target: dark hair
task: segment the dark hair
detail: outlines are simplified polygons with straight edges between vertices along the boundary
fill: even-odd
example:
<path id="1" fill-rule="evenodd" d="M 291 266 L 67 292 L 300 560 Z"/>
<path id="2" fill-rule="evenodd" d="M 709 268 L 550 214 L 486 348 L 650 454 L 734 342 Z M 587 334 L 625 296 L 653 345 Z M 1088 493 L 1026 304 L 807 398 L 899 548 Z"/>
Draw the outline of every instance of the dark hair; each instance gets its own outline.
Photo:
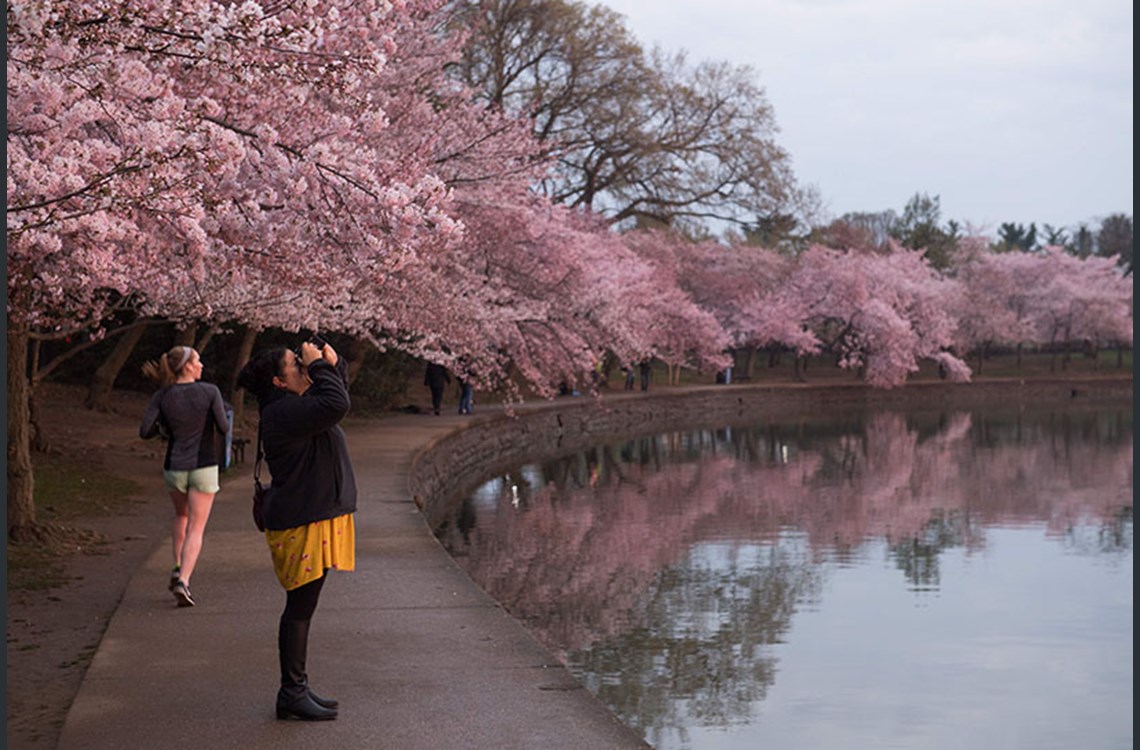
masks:
<path id="1" fill-rule="evenodd" d="M 273 378 L 282 374 L 282 364 L 286 350 L 285 348 L 276 348 L 262 351 L 250 359 L 238 374 L 237 386 L 254 394 L 260 401 L 273 392 Z"/>

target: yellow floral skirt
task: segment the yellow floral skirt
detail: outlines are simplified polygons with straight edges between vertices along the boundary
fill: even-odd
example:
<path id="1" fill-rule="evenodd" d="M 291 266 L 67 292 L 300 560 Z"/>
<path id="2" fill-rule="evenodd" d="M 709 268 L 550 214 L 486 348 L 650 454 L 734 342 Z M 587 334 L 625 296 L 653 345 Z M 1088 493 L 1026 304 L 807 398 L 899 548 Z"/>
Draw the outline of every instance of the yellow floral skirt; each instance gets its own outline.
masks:
<path id="1" fill-rule="evenodd" d="M 321 578 L 328 569 L 351 571 L 355 566 L 355 531 L 353 514 L 348 514 L 298 527 L 277 531 L 269 530 L 265 532 L 275 571 L 280 582 L 286 590 L 291 590 Z"/>

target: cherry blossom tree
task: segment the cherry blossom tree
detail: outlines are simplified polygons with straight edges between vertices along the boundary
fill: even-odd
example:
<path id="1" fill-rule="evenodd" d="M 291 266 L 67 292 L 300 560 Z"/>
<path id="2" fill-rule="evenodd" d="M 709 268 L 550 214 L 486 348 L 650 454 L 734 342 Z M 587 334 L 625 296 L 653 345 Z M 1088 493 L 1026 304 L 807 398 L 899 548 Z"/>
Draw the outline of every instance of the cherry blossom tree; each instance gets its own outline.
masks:
<path id="1" fill-rule="evenodd" d="M 733 347 L 746 350 L 745 375 L 751 377 L 756 350 L 765 347 L 784 347 L 806 351 L 813 349 L 814 342 L 804 331 L 794 310 L 780 303 L 776 292 L 793 267 L 793 261 L 790 257 L 762 247 L 744 244 L 735 244 L 728 247 L 712 240 L 693 244 L 679 253 L 681 272 L 679 281 L 701 307 L 713 313 L 732 339 Z"/>
<path id="2" fill-rule="evenodd" d="M 414 162 L 413 170 L 431 170 L 449 189 L 452 213 L 464 223 L 463 240 L 425 248 L 384 282 L 357 286 L 351 306 L 366 313 L 351 319 L 341 315 L 336 322 L 379 343 L 444 363 L 491 386 L 521 378 L 545 396 L 561 381 L 582 384 L 607 352 L 669 357 L 701 356 L 697 342 L 716 340 L 716 325 L 674 289 L 664 288 L 649 268 L 625 248 L 605 223 L 590 214 L 551 204 L 532 190 L 551 166 L 543 146 L 533 136 L 531 123 L 485 106 L 459 82 L 446 75 L 447 62 L 456 59 L 465 41 L 461 35 L 439 35 L 447 8 L 441 3 L 425 2 L 403 14 L 394 38 L 395 50 L 371 94 L 389 116 L 390 128 L 381 139 L 391 158 Z"/>
<path id="3" fill-rule="evenodd" d="M 408 172 L 374 146 L 388 122 L 384 111 L 368 99 L 367 90 L 391 53 L 397 14 L 387 2 L 225 3 L 211 0 L 65 3 L 46 0 L 8 6 L 8 211 L 10 531 L 34 527 L 27 439 L 26 342 L 96 329 L 119 310 L 202 320 L 230 317 L 297 327 L 320 319 L 323 312 L 342 306 L 362 279 L 376 283 L 414 257 L 417 246 L 446 243 L 460 228 L 445 209 L 449 192 L 434 174 Z"/>
<path id="4" fill-rule="evenodd" d="M 449 363 L 461 363 L 485 378 L 501 383 L 522 379 L 543 396 L 553 395 L 559 383 L 589 386 L 591 372 L 611 353 L 623 362 L 656 357 L 670 363 L 717 364 L 724 336 L 713 317 L 700 310 L 678 287 L 668 284 L 600 221 L 519 190 L 507 202 L 469 204 L 461 190 L 456 193 L 466 228 L 466 242 L 433 275 L 436 292 L 402 314 L 418 319 L 424 355 L 446 345 Z M 454 304 L 440 301 L 440 293 L 447 294 Z"/>
<path id="5" fill-rule="evenodd" d="M 406 2 L 397 8 L 332 2 L 239 7 L 203 0 L 190 4 L 56 6 L 46 3 L 10 9 L 9 245 L 13 306 L 14 334 L 35 338 L 99 329 L 115 310 L 197 321 L 237 319 L 254 327 L 341 329 L 425 355 L 463 357 L 468 368 L 490 379 L 512 370 L 544 390 L 554 378 L 581 377 L 606 350 L 678 352 L 685 347 L 664 340 L 689 331 L 678 300 L 657 306 L 621 303 L 635 289 L 634 304 L 656 289 L 649 271 L 629 255 L 607 260 L 599 251 L 614 240 L 603 225 L 540 202 L 527 192 L 545 168 L 528 126 L 481 107 L 444 72 L 462 38 L 439 35 L 441 2 Z M 50 184 L 44 166 L 55 161 L 54 174 L 76 174 L 66 186 Z M 12 505 L 27 511 L 12 528 L 33 524 L 31 501 Z M 462 215 L 478 229 L 463 242 Z M 30 465 L 22 490 L 30 498 Z"/>
<path id="6" fill-rule="evenodd" d="M 622 242 L 653 269 L 653 284 L 658 290 L 660 301 L 665 304 L 662 312 L 679 316 L 673 320 L 664 321 L 659 331 L 672 339 L 668 344 L 658 345 L 650 354 L 661 357 L 671 368 L 671 377 L 676 383 L 677 371 L 683 364 L 700 368 L 722 369 L 732 361 L 726 353 L 732 345 L 732 338 L 717 310 L 701 304 L 694 297 L 694 288 L 687 283 L 685 262 L 686 255 L 693 247 L 692 243 L 678 234 L 659 230 L 635 230 L 622 235 Z M 687 329 L 680 313 L 690 305 L 695 305 L 706 318 L 699 326 Z M 682 357 L 683 352 L 690 352 L 691 358 Z M 635 357 L 627 361 L 632 362 L 645 357 Z M 664 313 L 656 313 L 655 318 L 659 318 Z"/>
<path id="7" fill-rule="evenodd" d="M 949 351 L 956 322 L 950 312 L 955 309 L 959 287 L 932 268 L 921 252 L 895 245 L 892 253 L 840 252 L 815 245 L 798 258 L 795 269 L 775 297 L 792 310 L 798 307 L 803 328 L 818 340 L 818 346 L 838 354 L 840 368 L 858 368 L 867 382 L 880 387 L 902 386 L 908 374 L 917 371 L 919 360 L 928 358 L 938 362 L 952 381 L 964 381 L 970 378 L 969 366 Z"/>
<path id="8" fill-rule="evenodd" d="M 960 351 L 977 353 L 979 372 L 990 345 L 1059 345 L 1067 347 L 1081 342 L 1095 351 L 1106 343 L 1130 344 L 1133 335 L 1131 278 L 1116 264 L 1116 259 L 1093 256 L 1082 258 L 1065 252 L 1059 247 L 1049 247 L 1034 253 L 1015 251 L 996 253 L 986 251 L 978 242 L 957 261 L 956 276 L 963 291 L 962 303 L 957 310 L 956 348 Z"/>
<path id="9" fill-rule="evenodd" d="M 1042 291 L 1041 266 L 1036 255 L 1018 251 L 992 253 L 985 238 L 975 238 L 961 243 L 954 274 L 963 292 L 955 313 L 957 320 L 954 349 L 964 355 L 973 352 L 977 358 L 977 373 L 982 373 L 990 346 L 1020 346 L 1037 342 L 1037 328 L 1032 310 L 1032 299 Z"/>
<path id="10" fill-rule="evenodd" d="M 1114 258 L 1091 256 L 1083 259 L 1065 253 L 1062 247 L 1046 247 L 1036 258 L 1039 282 L 1032 297 L 1030 311 L 1036 326 L 1038 339 L 1041 343 L 1064 346 L 1066 363 L 1072 345 L 1079 343 L 1087 344 L 1095 351 L 1106 341 L 1130 344 L 1133 334 L 1131 277 L 1126 277 Z"/>

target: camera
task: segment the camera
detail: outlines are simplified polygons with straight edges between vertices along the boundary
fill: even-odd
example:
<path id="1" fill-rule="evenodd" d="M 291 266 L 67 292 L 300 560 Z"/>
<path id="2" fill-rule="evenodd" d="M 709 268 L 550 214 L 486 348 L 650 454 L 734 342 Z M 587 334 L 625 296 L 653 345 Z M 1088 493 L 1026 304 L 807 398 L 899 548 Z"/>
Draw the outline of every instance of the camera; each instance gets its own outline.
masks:
<path id="1" fill-rule="evenodd" d="M 320 336 L 317 333 L 308 338 L 306 343 L 309 343 L 321 350 L 325 347 L 327 342 Z M 302 357 L 302 345 L 297 345 L 293 351 L 299 361 Z"/>

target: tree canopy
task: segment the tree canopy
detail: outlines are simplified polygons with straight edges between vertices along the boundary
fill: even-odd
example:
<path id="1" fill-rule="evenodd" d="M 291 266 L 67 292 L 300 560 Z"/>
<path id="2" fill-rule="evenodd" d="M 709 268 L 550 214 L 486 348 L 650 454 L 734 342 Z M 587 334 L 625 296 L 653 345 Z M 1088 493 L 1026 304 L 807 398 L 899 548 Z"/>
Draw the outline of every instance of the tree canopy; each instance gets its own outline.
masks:
<path id="1" fill-rule="evenodd" d="M 318 0 L 234 4 L 220 0 L 149 0 L 140 3 L 41 1 L 8 5 L 7 95 L 10 528 L 33 523 L 27 427 L 29 342 L 103 332 L 111 322 L 136 318 L 334 331 L 445 364 L 480 383 L 552 394 L 560 381 L 587 385 L 599 362 L 651 360 L 709 370 L 726 366 L 733 347 L 771 346 L 803 354 L 828 351 L 874 386 L 897 387 L 925 359 L 934 359 L 955 380 L 971 377 L 962 357 L 985 341 L 1131 343 L 1131 217 L 1110 217 L 1096 236 L 1098 254 L 1082 259 L 1056 251 L 989 256 L 940 222 L 938 199 L 917 194 L 905 212 L 836 223 L 796 255 L 761 241 L 790 231 L 801 197 L 786 154 L 776 145 L 774 115 L 748 70 L 642 51 L 612 12 L 564 1 Z M 748 229 L 743 240 L 709 241 L 687 221 L 735 221 Z M 1103 257 L 1110 247 L 1127 265 Z"/>

